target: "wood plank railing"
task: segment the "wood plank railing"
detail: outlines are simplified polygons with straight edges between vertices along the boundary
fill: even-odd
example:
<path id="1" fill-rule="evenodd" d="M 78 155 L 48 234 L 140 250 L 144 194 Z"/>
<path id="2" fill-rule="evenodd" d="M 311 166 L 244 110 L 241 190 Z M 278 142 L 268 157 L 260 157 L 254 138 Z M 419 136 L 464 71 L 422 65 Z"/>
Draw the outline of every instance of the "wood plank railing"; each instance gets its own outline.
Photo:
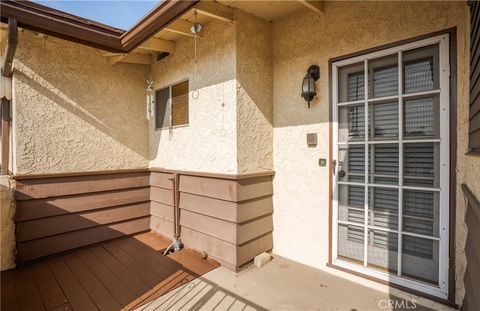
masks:
<path id="1" fill-rule="evenodd" d="M 42 257 L 93 244 L 127 235 L 148 231 L 150 227 L 150 197 L 149 173 L 148 169 L 127 171 L 82 173 L 73 173 L 37 176 L 17 176 L 15 193 L 16 207 L 16 219 L 17 262 L 21 263 Z"/>

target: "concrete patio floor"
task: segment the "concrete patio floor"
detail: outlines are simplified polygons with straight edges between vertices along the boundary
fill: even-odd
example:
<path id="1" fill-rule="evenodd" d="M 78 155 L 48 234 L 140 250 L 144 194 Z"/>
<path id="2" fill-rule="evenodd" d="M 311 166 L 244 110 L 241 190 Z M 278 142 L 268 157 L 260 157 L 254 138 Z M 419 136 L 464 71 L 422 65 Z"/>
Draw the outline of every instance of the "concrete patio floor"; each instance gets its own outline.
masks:
<path id="1" fill-rule="evenodd" d="M 260 269 L 252 265 L 238 273 L 234 273 L 222 267 L 217 268 L 173 291 L 143 306 L 137 310 L 147 311 L 154 310 L 347 310 L 351 311 L 370 310 L 453 310 L 453 309 L 426 299 L 380 284 L 330 268 L 323 270 L 316 269 L 275 255 L 273 261 Z M 389 301 L 397 301 L 397 307 L 389 306 Z"/>

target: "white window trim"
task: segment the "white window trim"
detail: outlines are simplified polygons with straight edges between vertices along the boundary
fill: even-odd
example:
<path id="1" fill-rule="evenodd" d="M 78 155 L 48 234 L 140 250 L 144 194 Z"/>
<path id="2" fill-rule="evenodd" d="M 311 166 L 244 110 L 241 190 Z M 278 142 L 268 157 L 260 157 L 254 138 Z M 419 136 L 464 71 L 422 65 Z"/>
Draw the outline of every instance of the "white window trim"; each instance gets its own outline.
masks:
<path id="1" fill-rule="evenodd" d="M 373 277 L 444 299 L 448 299 L 449 277 L 449 189 L 450 185 L 449 148 L 449 91 L 449 35 L 445 34 L 354 57 L 332 63 L 332 97 L 333 107 L 332 120 L 333 130 L 332 137 L 333 141 L 332 160 L 339 164 L 338 153 L 339 146 L 346 144 L 338 142 L 338 107 L 362 103 L 365 103 L 365 124 L 368 124 L 368 103 L 372 101 L 368 99 L 368 84 L 365 83 L 365 100 L 338 103 L 338 69 L 343 66 L 361 62 L 368 66 L 368 60 L 394 54 L 399 54 L 399 95 L 393 98 L 399 98 L 399 138 L 397 142 L 405 142 L 401 125 L 403 126 L 402 97 L 408 97 L 423 94 L 439 94 L 440 102 L 440 139 L 434 139 L 430 141 L 440 142 L 440 188 L 435 190 L 440 192 L 439 241 L 439 286 L 433 285 L 398 276 L 401 272 L 401 246 L 399 246 L 398 275 L 376 270 L 346 261 L 338 258 L 338 185 L 344 183 L 338 181 L 338 165 L 336 165 L 332 174 L 333 185 L 332 190 L 332 264 Z M 403 80 L 401 66 L 402 56 L 401 52 L 439 43 L 439 63 L 440 77 L 439 90 L 412 94 L 402 95 Z M 399 144 L 399 175 L 403 170 L 403 144 Z M 402 229 L 402 220 L 401 209 L 399 209 L 399 221 L 398 228 Z M 365 187 L 369 186 L 368 181 L 367 163 L 365 169 L 365 176 L 366 180 Z M 413 188 L 403 186 L 400 175 L 398 189 Z M 365 196 L 365 210 L 368 214 L 368 198 Z M 368 126 L 365 126 L 365 139 L 368 139 Z M 402 191 L 399 191 L 399 204 L 402 204 Z M 367 263 L 367 251 L 364 250 L 364 263 Z M 398 238 L 399 245 L 401 245 L 401 233 Z M 364 141 L 351 143 L 365 144 Z M 369 217 L 364 217 L 366 223 Z M 368 244 L 364 242 L 365 248 Z M 369 70 L 365 70 L 366 75 Z M 381 100 L 380 98 L 373 101 Z"/>

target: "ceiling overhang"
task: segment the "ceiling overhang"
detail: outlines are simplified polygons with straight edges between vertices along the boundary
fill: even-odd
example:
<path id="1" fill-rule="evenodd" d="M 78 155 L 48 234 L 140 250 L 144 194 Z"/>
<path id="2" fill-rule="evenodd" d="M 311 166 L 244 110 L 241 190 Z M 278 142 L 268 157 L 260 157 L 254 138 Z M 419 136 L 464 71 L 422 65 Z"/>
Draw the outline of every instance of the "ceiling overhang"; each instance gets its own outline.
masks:
<path id="1" fill-rule="evenodd" d="M 129 53 L 151 37 L 160 30 L 164 28 L 194 6 L 199 0 L 188 1 L 174 0 L 166 0 L 162 2 L 152 10 L 143 18 L 127 31 L 122 30 L 60 11 L 29 1 L 8 1 L 0 1 L 1 21 L 7 23 L 9 18 L 13 18 L 17 20 L 19 27 L 53 36 L 96 48 L 111 52 L 120 53 Z"/>

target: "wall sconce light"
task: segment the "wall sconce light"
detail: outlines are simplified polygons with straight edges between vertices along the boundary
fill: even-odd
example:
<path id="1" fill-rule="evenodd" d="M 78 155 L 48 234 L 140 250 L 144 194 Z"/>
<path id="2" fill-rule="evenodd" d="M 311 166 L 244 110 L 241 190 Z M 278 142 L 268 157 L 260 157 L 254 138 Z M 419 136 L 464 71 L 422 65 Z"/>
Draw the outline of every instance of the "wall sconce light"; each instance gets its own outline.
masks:
<path id="1" fill-rule="evenodd" d="M 319 80 L 320 74 L 320 69 L 318 65 L 310 65 L 305 76 L 302 83 L 302 91 L 301 95 L 308 103 L 308 108 L 310 108 L 310 103 L 317 94 L 316 92 L 315 81 Z"/>

